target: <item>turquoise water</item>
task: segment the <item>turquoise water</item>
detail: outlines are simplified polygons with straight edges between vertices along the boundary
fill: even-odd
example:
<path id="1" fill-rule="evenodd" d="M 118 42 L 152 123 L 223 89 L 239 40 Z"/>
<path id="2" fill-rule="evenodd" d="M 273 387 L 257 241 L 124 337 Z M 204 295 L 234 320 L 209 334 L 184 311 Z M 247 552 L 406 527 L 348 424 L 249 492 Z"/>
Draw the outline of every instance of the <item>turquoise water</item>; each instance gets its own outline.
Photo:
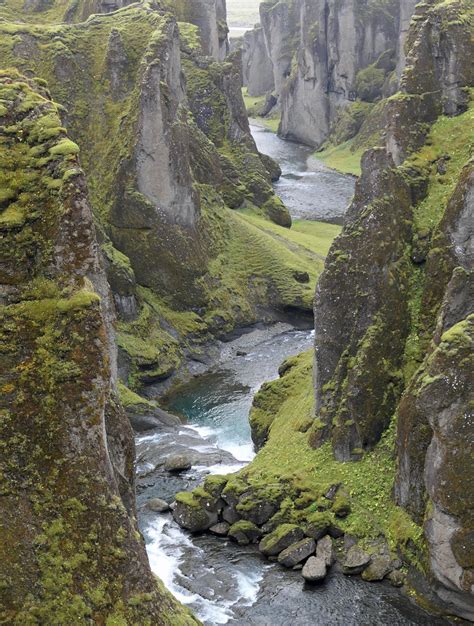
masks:
<path id="1" fill-rule="evenodd" d="M 278 367 L 285 358 L 309 349 L 313 342 L 313 332 L 308 330 L 286 330 L 270 337 L 264 333 L 254 339 L 249 339 L 250 346 L 243 350 L 244 354 L 237 355 L 233 353 L 221 362 L 217 368 L 180 387 L 167 402 L 167 410 L 185 418 L 186 422 L 196 428 L 201 434 L 209 437 L 216 442 L 219 447 L 229 451 L 240 461 L 251 461 L 253 454 L 248 417 L 253 398 L 263 382 L 278 378 Z"/>

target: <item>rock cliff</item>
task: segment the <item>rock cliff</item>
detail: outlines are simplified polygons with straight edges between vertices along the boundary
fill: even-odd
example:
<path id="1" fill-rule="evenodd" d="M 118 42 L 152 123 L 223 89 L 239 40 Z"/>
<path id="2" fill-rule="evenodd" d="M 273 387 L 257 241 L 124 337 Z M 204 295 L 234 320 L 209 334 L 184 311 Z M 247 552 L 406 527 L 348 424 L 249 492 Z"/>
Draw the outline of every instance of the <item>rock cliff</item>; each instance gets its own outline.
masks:
<path id="1" fill-rule="evenodd" d="M 472 7 L 466 2 L 419 4 L 407 37 L 406 67 L 401 78 L 401 91 L 386 101 L 386 144 L 368 151 L 362 159 L 362 175 L 342 233 L 333 245 L 317 290 L 315 304 L 316 336 L 315 378 L 316 420 L 310 435 L 314 447 L 329 439 L 337 460 L 357 460 L 374 447 L 397 414 L 398 471 L 395 483 L 396 503 L 406 508 L 416 523 L 424 526 L 433 586 L 452 613 L 473 619 L 471 542 L 472 518 L 467 501 L 473 498 L 472 480 L 459 482 L 458 475 L 473 476 L 472 422 L 470 385 L 473 299 L 472 282 L 472 225 L 474 213 L 472 146 L 462 130 L 472 126 L 473 107 L 468 101 L 474 82 L 472 63 Z"/>
<path id="2" fill-rule="evenodd" d="M 2 563 L 0 591 L 1 620 L 6 623 L 86 624 L 92 622 L 179 624 L 196 623 L 158 583 L 150 571 L 141 537 L 137 532 L 134 515 L 133 434 L 117 398 L 117 368 L 111 297 L 99 253 L 85 179 L 78 160 L 79 147 L 66 136 L 59 106 L 53 103 L 43 81 L 25 77 L 14 71 L 0 72 L 0 237 L 2 241 L 0 257 L 0 341 L 1 431 L 0 492 L 1 496 L 0 553 Z"/>
<path id="3" fill-rule="evenodd" d="M 260 8 L 261 26 L 246 34 L 243 45 L 244 85 L 248 87 L 250 95 L 259 95 L 273 90 L 281 110 L 281 122 L 279 133 L 284 137 L 318 147 L 328 139 L 341 112 L 358 100 L 372 102 L 395 91 L 405 61 L 404 44 L 406 33 L 415 4 L 413 0 L 378 2 L 366 2 L 352 0 L 336 3 L 326 0 L 297 0 L 293 2 L 263 2 Z M 272 66 L 273 80 L 268 79 L 267 69 Z"/>
<path id="4" fill-rule="evenodd" d="M 251 238 L 263 256 L 269 258 L 268 246 L 280 246 L 270 235 L 263 236 L 243 218 L 232 216 L 229 209 L 245 208 L 287 227 L 292 224 L 287 210 L 274 194 L 270 183 L 275 167 L 257 151 L 250 132 L 240 89 L 240 58 L 237 52 L 220 62 L 227 39 L 223 2 L 135 5 L 110 13 L 92 16 L 83 24 L 54 24 L 55 14 L 37 13 L 54 23 L 42 26 L 26 23 L 16 27 L 5 20 L 0 26 L 3 66 L 13 66 L 47 80 L 54 98 L 66 108 L 65 119 L 72 138 L 80 145 L 82 158 L 119 319 L 120 373 L 132 385 L 162 381 L 176 371 L 189 353 L 200 354 L 202 343 L 237 326 L 284 314 L 286 306 L 311 310 L 310 287 L 296 283 L 292 276 L 298 268 L 275 250 L 270 256 L 277 258 L 270 273 L 251 267 L 240 254 Z M 206 33 L 209 25 L 222 24 L 213 45 Z M 222 261 L 227 254 L 234 255 L 236 266 Z M 12 11 L 8 4 L 1 9 L 7 21 Z M 241 242 L 230 252 L 228 242 Z"/>

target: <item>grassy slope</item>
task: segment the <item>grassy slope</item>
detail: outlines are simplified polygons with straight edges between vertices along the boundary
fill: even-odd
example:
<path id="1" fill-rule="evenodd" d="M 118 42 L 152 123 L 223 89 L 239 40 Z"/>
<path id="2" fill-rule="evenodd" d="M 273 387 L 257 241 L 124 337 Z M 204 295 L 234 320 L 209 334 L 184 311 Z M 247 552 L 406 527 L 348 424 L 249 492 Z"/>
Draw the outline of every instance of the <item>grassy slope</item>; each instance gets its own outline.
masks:
<path id="1" fill-rule="evenodd" d="M 233 27 L 246 26 L 252 27 L 255 24 L 259 22 L 259 7 L 261 0 L 227 0 L 227 19 L 229 26 Z"/>
<path id="2" fill-rule="evenodd" d="M 353 142 L 349 140 L 337 146 L 332 146 L 314 154 L 315 158 L 316 158 L 324 163 L 329 167 L 344 173 L 360 176 L 361 171 L 360 164 L 360 160 L 365 148 L 359 148 L 353 152 L 351 148 Z"/>
<path id="3" fill-rule="evenodd" d="M 267 128 L 276 133 L 278 130 L 280 122 L 280 113 L 271 113 L 269 117 L 263 117 L 259 114 L 265 102 L 265 96 L 252 97 L 247 93 L 247 88 L 243 88 L 242 92 L 244 101 L 249 117 L 256 120 Z"/>
<path id="4" fill-rule="evenodd" d="M 369 453 L 358 463 L 342 463 L 335 461 L 329 443 L 314 451 L 308 444 L 307 426 L 312 422 L 314 413 L 314 392 L 312 378 L 312 350 L 298 356 L 294 367 L 282 378 L 269 384 L 267 412 L 273 419 L 268 441 L 251 464 L 243 472 L 249 482 L 255 486 L 287 482 L 305 496 L 307 502 L 316 502 L 332 484 L 342 482 L 349 495 L 352 512 L 346 519 L 336 521 L 346 532 L 368 539 L 377 537 L 382 533 L 386 535 L 393 549 L 398 544 L 407 545 L 410 539 L 419 545 L 422 531 L 409 518 L 406 513 L 392 503 L 391 493 L 395 472 L 394 446 L 395 424 L 394 421 L 375 450 Z M 309 509 L 301 511 L 299 519 L 303 519 L 314 510 L 310 505 Z"/>

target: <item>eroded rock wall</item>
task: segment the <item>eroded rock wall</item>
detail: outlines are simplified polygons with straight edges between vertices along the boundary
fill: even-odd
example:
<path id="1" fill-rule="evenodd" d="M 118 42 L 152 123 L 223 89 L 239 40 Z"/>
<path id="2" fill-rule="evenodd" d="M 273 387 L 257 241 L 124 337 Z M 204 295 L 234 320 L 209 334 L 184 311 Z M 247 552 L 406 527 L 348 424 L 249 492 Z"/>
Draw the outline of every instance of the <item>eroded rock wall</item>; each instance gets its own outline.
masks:
<path id="1" fill-rule="evenodd" d="M 99 254 L 85 180 L 78 161 L 79 147 L 67 137 L 57 107 L 43 84 L 12 71 L 0 73 L 0 161 L 1 165 L 0 228 L 0 338 L 1 488 L 0 554 L 2 563 L 0 593 L 1 619 L 7 623 L 104 623 L 110 620 L 179 624 L 197 623 L 158 585 L 150 570 L 142 540 L 135 527 L 133 480 L 133 435 L 116 395 L 116 356 L 109 291 Z"/>
<path id="2" fill-rule="evenodd" d="M 472 6 L 466 2 L 419 4 L 407 37 L 406 67 L 401 78 L 401 91 L 387 100 L 385 146 L 366 152 L 362 160 L 362 174 L 341 235 L 333 245 L 317 290 L 315 305 L 316 334 L 315 373 L 316 418 L 310 437 L 315 447 L 330 439 L 335 457 L 340 460 L 356 460 L 374 447 L 387 427 L 397 418 L 397 476 L 394 493 L 396 502 L 407 510 L 415 522 L 423 526 L 428 548 L 431 582 L 447 612 L 473 619 L 472 506 L 472 468 L 474 427 L 472 412 L 472 317 L 474 302 L 472 275 L 474 198 L 472 154 L 463 134 L 473 128 L 472 105 L 468 103 L 474 80 L 472 65 Z"/>

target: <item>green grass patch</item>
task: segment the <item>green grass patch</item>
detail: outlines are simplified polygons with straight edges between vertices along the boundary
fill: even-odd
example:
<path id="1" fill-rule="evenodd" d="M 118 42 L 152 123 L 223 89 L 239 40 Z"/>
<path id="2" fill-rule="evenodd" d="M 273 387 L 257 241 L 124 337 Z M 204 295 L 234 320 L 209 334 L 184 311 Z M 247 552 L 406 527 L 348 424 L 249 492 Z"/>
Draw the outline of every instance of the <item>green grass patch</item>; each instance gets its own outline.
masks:
<path id="1" fill-rule="evenodd" d="M 361 172 L 360 160 L 365 148 L 359 148 L 353 151 L 352 146 L 354 140 L 349 140 L 339 145 L 329 147 L 321 151 L 314 153 L 314 157 L 321 161 L 326 165 L 331 168 L 347 174 L 351 174 L 356 176 L 360 176 Z"/>
<path id="2" fill-rule="evenodd" d="M 266 128 L 276 133 L 278 132 L 281 116 L 279 112 L 271 112 L 268 116 L 262 117 L 261 112 L 266 100 L 266 96 L 253 97 L 248 94 L 247 88 L 243 88 L 242 93 L 248 116 Z"/>
<path id="3" fill-rule="evenodd" d="M 418 230 L 430 229 L 437 225 L 439 221 L 444 214 L 449 200 L 459 179 L 461 170 L 471 157 L 474 149 L 474 135 L 472 131 L 474 127 L 474 89 L 471 89 L 471 100 L 469 108 L 464 114 L 454 117 L 440 116 L 432 127 L 425 146 L 407 162 L 424 165 L 431 168 L 427 197 L 414 210 L 415 224 Z M 443 161 L 445 173 L 438 173 L 435 163 L 438 159 L 443 159 L 444 156 L 448 157 Z"/>
<path id="4" fill-rule="evenodd" d="M 302 424 L 314 418 L 314 394 L 312 376 L 313 350 L 298 355 L 296 363 L 282 380 L 286 380 L 284 400 L 280 394 L 274 394 L 274 406 L 267 406 L 266 410 L 274 416 L 268 441 L 253 461 L 241 474 L 253 486 L 287 483 L 309 497 L 304 497 L 304 504 L 309 506 L 302 512 L 308 516 L 317 508 L 318 500 L 332 484 L 342 483 L 350 504 L 351 512 L 345 519 L 341 519 L 336 523 L 347 532 L 366 539 L 377 538 L 381 533 L 386 536 L 392 549 L 399 545 L 409 551 L 413 545 L 422 547 L 422 529 L 414 524 L 406 513 L 393 503 L 391 495 L 395 472 L 395 458 L 394 453 L 396 424 L 394 420 L 375 449 L 365 455 L 361 461 L 341 463 L 335 460 L 329 443 L 315 450 L 308 445 L 308 434 Z M 268 385 L 280 384 L 278 380 Z"/>

